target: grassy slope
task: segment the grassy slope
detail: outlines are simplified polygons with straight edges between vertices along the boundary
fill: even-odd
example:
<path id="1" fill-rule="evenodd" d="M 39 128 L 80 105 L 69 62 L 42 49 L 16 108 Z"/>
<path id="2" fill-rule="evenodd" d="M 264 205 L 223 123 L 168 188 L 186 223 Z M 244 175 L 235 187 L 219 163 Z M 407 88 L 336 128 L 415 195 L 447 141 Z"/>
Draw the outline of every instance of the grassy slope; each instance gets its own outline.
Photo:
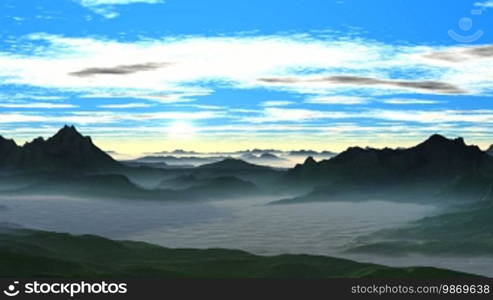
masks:
<path id="1" fill-rule="evenodd" d="M 362 245 L 353 248 L 348 252 L 373 253 L 378 253 L 388 255 L 398 255 L 412 253 L 422 253 L 432 255 L 445 255 L 476 256 L 480 255 L 491 256 L 493 252 L 493 205 L 486 205 L 482 204 L 473 206 L 468 209 L 463 209 L 459 211 L 422 219 L 407 227 L 378 232 L 369 237 L 368 240 L 377 239 L 383 240 L 379 242 L 367 242 L 363 241 Z"/>
<path id="2" fill-rule="evenodd" d="M 181 249 L 168 249 L 145 243 L 121 241 L 114 241 L 94 236 L 75 236 L 63 234 L 23 230 L 0 231 L 0 277 L 85 277 L 150 277 L 173 278 L 322 278 L 339 277 L 362 278 L 366 277 L 389 278 L 446 278 L 469 277 L 473 275 L 433 268 L 412 267 L 408 268 L 393 268 L 371 264 L 365 264 L 346 260 L 327 257 L 300 255 L 285 255 L 269 257 L 253 255 L 242 251 L 218 249 L 203 250 Z"/>

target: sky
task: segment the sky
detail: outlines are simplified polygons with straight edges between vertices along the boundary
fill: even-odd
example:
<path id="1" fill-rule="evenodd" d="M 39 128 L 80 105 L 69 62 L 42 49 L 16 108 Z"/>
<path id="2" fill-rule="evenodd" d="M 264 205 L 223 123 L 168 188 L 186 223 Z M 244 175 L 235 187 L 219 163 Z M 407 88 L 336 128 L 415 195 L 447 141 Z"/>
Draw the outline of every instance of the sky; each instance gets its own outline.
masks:
<path id="1" fill-rule="evenodd" d="M 246 1 L 216 0 L 1 0 L 0 8 L 0 135 L 14 139 L 20 144 L 38 136 L 49 137 L 65 124 L 74 125 L 104 149 L 122 153 L 137 154 L 177 149 L 201 151 L 230 151 L 253 148 L 306 149 L 341 151 L 350 146 L 394 147 L 415 145 L 433 133 L 465 138 L 467 143 L 487 148 L 493 141 L 493 1 L 395 0 L 252 0 Z"/>

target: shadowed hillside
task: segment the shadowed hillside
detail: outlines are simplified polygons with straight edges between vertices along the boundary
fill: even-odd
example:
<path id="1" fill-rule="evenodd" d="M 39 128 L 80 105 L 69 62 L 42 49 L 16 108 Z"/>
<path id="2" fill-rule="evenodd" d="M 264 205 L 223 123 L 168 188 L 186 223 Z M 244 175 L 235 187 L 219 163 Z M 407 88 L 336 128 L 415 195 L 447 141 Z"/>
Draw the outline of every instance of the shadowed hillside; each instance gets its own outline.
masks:
<path id="1" fill-rule="evenodd" d="M 434 268 L 419 267 L 395 268 L 372 264 L 359 263 L 347 260 L 328 257 L 302 255 L 258 256 L 241 251 L 221 249 L 200 250 L 184 249 L 169 249 L 145 243 L 122 241 L 114 241 L 95 236 L 80 236 L 16 229 L 0 230 L 0 277 L 124 277 L 205 278 L 331 278 L 335 277 L 358 278 L 463 278 L 476 276 L 463 273 Z"/>
<path id="2" fill-rule="evenodd" d="M 0 136 L 0 169 L 17 171 L 21 170 L 40 171 L 63 171 L 67 170 L 74 171 L 104 171 L 113 170 L 121 167 L 121 165 L 103 151 L 94 145 L 90 137 L 84 137 L 72 126 L 65 126 L 53 136 L 46 140 L 40 137 L 22 146 L 16 145 L 14 141 L 5 139 Z"/>

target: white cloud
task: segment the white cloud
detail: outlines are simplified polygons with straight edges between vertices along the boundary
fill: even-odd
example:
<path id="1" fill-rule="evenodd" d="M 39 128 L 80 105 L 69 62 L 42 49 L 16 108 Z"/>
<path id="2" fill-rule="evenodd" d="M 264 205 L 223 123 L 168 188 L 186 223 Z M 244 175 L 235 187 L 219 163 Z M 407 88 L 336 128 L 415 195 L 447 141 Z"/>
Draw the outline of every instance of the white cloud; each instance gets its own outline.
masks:
<path id="1" fill-rule="evenodd" d="M 42 122 L 46 120 L 46 117 L 35 115 L 24 114 L 18 113 L 0 113 L 0 123 L 12 123 L 33 122 Z"/>
<path id="2" fill-rule="evenodd" d="M 401 105 L 405 105 L 424 104 L 433 104 L 442 103 L 439 101 L 434 100 L 418 99 L 407 99 L 404 98 L 400 99 L 389 99 L 382 101 L 387 104 Z"/>
<path id="3" fill-rule="evenodd" d="M 105 111 L 93 111 L 89 112 L 83 111 L 77 111 L 71 113 L 55 114 L 51 115 L 31 113 L 21 113 L 17 112 L 9 113 L 0 113 L 0 123 L 42 122 L 47 124 L 52 123 L 80 124 L 84 125 L 105 124 L 121 124 L 126 122 L 133 121 L 143 124 L 152 125 L 156 121 L 171 121 L 194 120 L 202 120 L 222 118 L 226 117 L 222 111 L 207 111 L 185 112 L 174 111 L 145 113 L 128 113 Z"/>
<path id="4" fill-rule="evenodd" d="M 351 96 L 317 96 L 315 97 L 311 97 L 306 100 L 305 103 L 316 104 L 332 104 L 351 105 L 355 105 L 364 104 L 369 102 L 369 99 L 367 98 Z"/>
<path id="5" fill-rule="evenodd" d="M 287 122 L 291 123 L 315 121 L 320 120 L 367 119 L 387 121 L 420 123 L 421 124 L 432 124 L 441 126 L 448 123 L 472 123 L 480 125 L 493 124 L 493 110 L 402 110 L 380 109 L 372 109 L 353 111 L 325 111 L 309 109 L 271 108 L 265 108 L 259 115 L 243 117 L 241 121 L 252 123 L 266 123 Z"/>
<path id="6" fill-rule="evenodd" d="M 138 3 L 144 3 L 153 4 L 162 3 L 165 1 L 159 0 L 79 0 L 80 4 L 84 6 L 90 6 L 111 5 L 124 5 Z"/>
<path id="7" fill-rule="evenodd" d="M 301 122 L 310 120 L 323 119 L 336 119 L 345 118 L 349 117 L 349 114 L 345 112 L 339 112 L 323 111 L 304 109 L 298 109 L 278 108 L 268 107 L 262 112 L 260 116 L 253 116 L 243 117 L 242 120 L 247 122 L 256 123 L 264 123 L 287 122 Z"/>
<path id="8" fill-rule="evenodd" d="M 292 101 L 266 101 L 261 103 L 261 106 L 268 107 L 275 107 L 288 106 L 296 103 Z"/>
<path id="9" fill-rule="evenodd" d="M 406 70 L 405 74 L 412 74 L 418 67 L 423 75 L 418 80 L 444 82 L 479 95 L 489 91 L 493 82 L 493 58 L 483 57 L 465 62 L 452 62 L 428 58 L 428 54 L 438 51 L 463 51 L 465 47 L 445 48 L 394 46 L 360 40 L 320 40 L 308 37 L 293 36 L 281 36 L 181 37 L 140 41 L 131 43 L 85 38 L 71 38 L 42 34 L 30 35 L 31 39 L 47 42 L 49 46 L 30 55 L 0 53 L 0 75 L 3 84 L 25 84 L 39 87 L 72 90 L 91 95 L 99 94 L 109 97 L 131 97 L 154 100 L 166 103 L 192 100 L 196 97 L 213 93 L 212 87 L 256 88 L 260 87 L 322 96 L 352 89 L 364 90 L 368 95 L 415 91 L 432 94 L 437 91 L 396 84 L 376 84 L 369 86 L 339 82 L 329 82 L 322 80 L 324 76 L 345 75 L 388 80 L 388 72 L 395 69 Z M 355 98 L 339 99 L 343 105 L 359 100 Z M 262 82 L 260 78 L 282 78 L 277 82 Z M 304 75 L 306 69 L 322 70 L 316 74 Z M 289 83 L 289 78 L 301 78 L 301 80 Z M 329 102 L 338 98 L 325 98 Z M 209 88 L 204 88 L 204 81 Z"/>
<path id="10" fill-rule="evenodd" d="M 119 109 L 138 108 L 144 108 L 151 107 L 151 105 L 150 104 L 142 103 L 127 103 L 123 104 L 113 104 L 103 105 L 97 106 L 101 108 L 115 109 Z"/>
<path id="11" fill-rule="evenodd" d="M 74 0 L 81 5 L 90 9 L 96 13 L 101 15 L 109 19 L 114 18 L 119 16 L 118 12 L 115 11 L 114 6 L 115 6 L 144 3 L 147 4 L 155 4 L 164 3 L 164 0 Z"/>
<path id="12" fill-rule="evenodd" d="M 77 108 L 78 106 L 70 104 L 48 103 L 38 102 L 36 103 L 0 103 L 0 108 L 28 108 L 49 109 L 60 109 L 73 108 Z"/>
<path id="13" fill-rule="evenodd" d="M 493 110 L 471 110 L 467 111 L 463 110 L 433 110 L 429 111 L 417 110 L 373 110 L 367 113 L 363 113 L 368 117 L 386 120 L 406 122 L 427 123 L 431 124 L 458 123 L 462 123 L 493 124 Z"/>
<path id="14" fill-rule="evenodd" d="M 484 9 L 488 8 L 492 8 L 493 6 L 493 1 L 489 0 L 491 1 L 476 2 L 474 5 L 477 7 L 480 7 Z"/>

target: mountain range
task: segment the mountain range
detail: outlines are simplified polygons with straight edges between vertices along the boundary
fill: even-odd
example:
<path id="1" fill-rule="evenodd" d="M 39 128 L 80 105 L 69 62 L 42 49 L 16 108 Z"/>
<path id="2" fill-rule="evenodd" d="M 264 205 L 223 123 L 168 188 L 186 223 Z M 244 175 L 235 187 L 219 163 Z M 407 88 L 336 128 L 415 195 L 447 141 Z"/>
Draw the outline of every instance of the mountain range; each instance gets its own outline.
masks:
<path id="1" fill-rule="evenodd" d="M 383 194 L 397 196 L 401 198 L 423 198 L 423 196 L 434 196 L 438 193 L 448 197 L 459 196 L 472 196 L 476 199 L 487 196 L 492 197 L 491 193 L 485 195 L 493 185 L 493 157 L 482 151 L 476 146 L 467 146 L 462 138 L 448 139 L 440 135 L 433 135 L 425 141 L 414 147 L 403 149 L 380 149 L 353 147 L 328 160 L 317 162 L 310 157 L 303 163 L 288 171 L 283 180 L 292 185 L 301 185 L 313 187 L 313 192 L 303 199 L 285 199 L 280 203 L 289 203 L 307 200 L 318 201 L 322 198 L 329 199 L 348 197 L 358 198 L 376 196 Z"/>
<path id="2" fill-rule="evenodd" d="M 14 141 L 0 137 L 0 169 L 7 170 L 53 171 L 80 171 L 84 172 L 105 171 L 121 168 L 121 164 L 116 161 L 110 156 L 93 144 L 91 138 L 83 136 L 72 126 L 65 126 L 54 135 L 46 140 L 41 137 L 37 138 L 32 141 L 27 143 L 22 146 L 18 146 Z"/>
<path id="3" fill-rule="evenodd" d="M 36 196 L 43 195 L 85 197 L 93 199 L 155 200 L 172 201 L 229 200 L 252 196 L 277 196 L 288 194 L 292 197 L 276 201 L 271 204 L 285 204 L 321 201 L 357 201 L 374 200 L 422 202 L 428 204 L 446 204 L 449 209 L 460 200 L 460 210 L 424 219 L 408 228 L 400 228 L 385 234 L 378 233 L 383 242 L 361 242 L 350 251 L 361 253 L 442 253 L 465 254 L 476 253 L 487 256 L 493 249 L 491 216 L 493 212 L 493 163 L 492 148 L 483 152 L 476 146 L 467 145 L 462 138 L 451 139 L 435 134 L 412 148 L 382 149 L 352 147 L 329 159 L 318 161 L 311 157 L 307 158 L 304 163 L 287 170 L 257 165 L 235 158 L 225 158 L 196 167 L 180 168 L 164 165 L 166 168 L 126 164 L 116 161 L 95 145 L 90 138 L 82 135 L 72 126 L 65 126 L 49 139 L 38 138 L 19 147 L 13 140 L 0 137 L 0 195 L 5 196 Z M 457 243 L 457 237 L 463 242 Z"/>
<path id="4" fill-rule="evenodd" d="M 438 195 L 444 198 L 467 198 L 476 200 L 492 198 L 493 174 L 493 157 L 482 151 L 476 146 L 467 146 L 462 138 L 450 139 L 436 134 L 414 147 L 402 149 L 380 149 L 353 147 L 331 158 L 318 162 L 310 156 L 304 163 L 286 171 L 249 163 L 239 159 L 227 158 L 199 166 L 182 169 L 169 167 L 165 169 L 139 165 L 124 165 L 116 161 L 95 145 L 90 138 L 82 135 L 72 126 L 65 126 L 49 139 L 38 138 L 19 147 L 14 141 L 0 137 L 0 171 L 52 172 L 59 174 L 51 176 L 40 175 L 45 186 L 53 186 L 68 173 L 72 183 L 79 182 L 89 185 L 96 178 L 92 177 L 88 180 L 73 174 L 108 175 L 99 178 L 100 182 L 95 185 L 102 189 L 105 182 L 109 182 L 108 189 L 119 190 L 115 185 L 120 184 L 126 186 L 121 190 L 139 191 L 143 186 L 160 189 L 181 176 L 196 176 L 201 179 L 201 183 L 211 183 L 217 193 L 218 185 L 214 179 L 219 177 L 237 187 L 247 187 L 251 182 L 265 191 L 299 190 L 308 192 L 304 196 L 281 200 L 280 203 L 290 203 L 300 201 L 319 201 L 323 200 L 365 198 L 384 196 L 388 199 L 399 198 L 415 198 L 423 199 Z M 58 178 L 49 184 L 45 181 L 50 178 Z M 184 184 L 194 186 L 195 182 Z M 3 181 L 8 182 L 11 178 Z"/>

